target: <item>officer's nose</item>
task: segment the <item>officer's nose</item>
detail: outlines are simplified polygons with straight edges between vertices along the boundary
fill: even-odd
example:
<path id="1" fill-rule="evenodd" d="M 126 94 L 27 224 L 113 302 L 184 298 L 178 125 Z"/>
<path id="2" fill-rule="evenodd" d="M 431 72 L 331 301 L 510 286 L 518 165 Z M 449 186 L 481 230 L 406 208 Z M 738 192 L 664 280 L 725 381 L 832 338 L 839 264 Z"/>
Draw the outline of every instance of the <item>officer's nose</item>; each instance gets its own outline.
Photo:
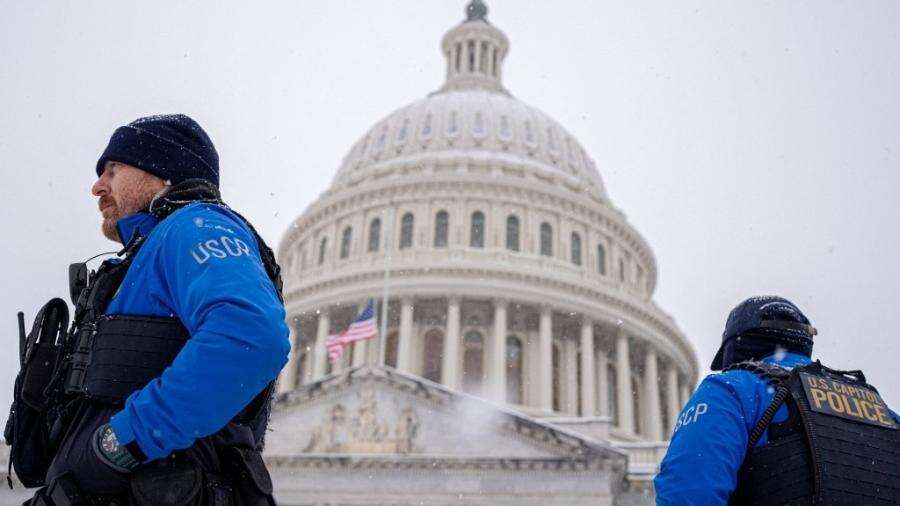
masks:
<path id="1" fill-rule="evenodd" d="M 102 176 L 96 180 L 91 189 L 91 193 L 95 196 L 101 196 L 105 195 L 109 193 L 109 186 Z"/>

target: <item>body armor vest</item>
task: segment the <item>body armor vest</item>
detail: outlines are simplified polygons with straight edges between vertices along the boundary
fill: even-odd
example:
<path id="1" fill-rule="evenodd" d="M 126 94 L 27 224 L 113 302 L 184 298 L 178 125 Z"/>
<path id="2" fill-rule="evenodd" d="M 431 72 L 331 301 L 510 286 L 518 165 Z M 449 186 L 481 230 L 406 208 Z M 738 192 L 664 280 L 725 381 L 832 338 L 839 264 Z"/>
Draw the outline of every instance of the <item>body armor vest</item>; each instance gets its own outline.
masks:
<path id="1" fill-rule="evenodd" d="M 129 395 L 160 375 L 172 362 L 191 335 L 177 317 L 106 315 L 105 310 L 120 286 L 145 237 L 135 236 L 119 254 L 122 260 L 105 260 L 96 273 L 88 274 L 85 264 L 74 264 L 70 269 L 70 287 L 75 304 L 72 326 L 67 335 L 62 330 L 52 339 L 29 336 L 26 346 L 28 356 L 51 357 L 46 360 L 23 360 L 23 370 L 16 384 L 16 397 L 5 435 L 13 448 L 10 461 L 26 486 L 38 486 L 57 479 L 56 467 L 75 449 L 87 446 L 81 439 L 88 437 L 118 409 Z M 238 463 L 238 470 L 232 472 L 238 481 L 251 482 L 263 496 L 271 494 L 271 485 L 261 455 L 274 387 L 274 380 L 219 432 L 201 439 L 190 450 L 208 471 Z M 189 180 L 169 188 L 168 192 L 151 203 L 149 212 L 161 220 L 188 204 L 199 202 L 222 205 L 217 189 L 202 181 Z M 53 299 L 39 314 L 32 335 L 47 335 L 43 328 L 64 327 L 68 317 L 64 301 Z M 283 301 L 280 271 L 273 253 L 246 219 L 229 209 L 246 224 L 256 239 L 262 262 L 279 298 Z M 26 381 L 32 377 L 44 378 L 32 390 L 41 394 L 29 396 Z M 102 477 L 96 487 L 122 490 L 123 483 L 104 483 Z M 28 370 L 30 362 L 51 364 L 50 370 Z M 31 398 L 47 398 L 43 405 L 26 404 Z M 128 445 L 128 449 L 140 456 L 139 447 Z M 43 315 L 50 310 L 55 319 Z"/>
<path id="2" fill-rule="evenodd" d="M 874 388 L 866 383 L 864 375 L 859 371 L 838 371 L 827 368 L 818 362 L 788 370 L 776 365 L 756 362 L 744 362 L 727 368 L 747 370 L 767 381 L 775 390 L 774 399 L 750 435 L 747 454 L 739 472 L 737 488 L 728 502 L 738 505 L 802 505 L 825 504 L 877 505 L 900 504 L 900 431 L 889 410 Z M 772 423 L 772 418 L 782 404 L 787 405 L 788 417 L 784 422 Z M 756 448 L 756 444 L 764 431 L 768 431 L 768 443 Z"/>

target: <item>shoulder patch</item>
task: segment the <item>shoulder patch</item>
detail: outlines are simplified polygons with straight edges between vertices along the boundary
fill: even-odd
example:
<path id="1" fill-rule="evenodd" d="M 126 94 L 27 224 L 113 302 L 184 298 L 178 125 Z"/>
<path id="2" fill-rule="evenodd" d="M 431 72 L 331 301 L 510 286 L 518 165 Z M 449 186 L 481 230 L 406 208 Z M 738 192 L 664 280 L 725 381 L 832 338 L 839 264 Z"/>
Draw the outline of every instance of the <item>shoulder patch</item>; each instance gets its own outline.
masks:
<path id="1" fill-rule="evenodd" d="M 891 416 L 891 412 L 876 390 L 859 385 L 842 381 L 832 378 L 801 371 L 799 374 L 804 393 L 812 411 L 885 428 L 894 429 L 898 428 Z"/>

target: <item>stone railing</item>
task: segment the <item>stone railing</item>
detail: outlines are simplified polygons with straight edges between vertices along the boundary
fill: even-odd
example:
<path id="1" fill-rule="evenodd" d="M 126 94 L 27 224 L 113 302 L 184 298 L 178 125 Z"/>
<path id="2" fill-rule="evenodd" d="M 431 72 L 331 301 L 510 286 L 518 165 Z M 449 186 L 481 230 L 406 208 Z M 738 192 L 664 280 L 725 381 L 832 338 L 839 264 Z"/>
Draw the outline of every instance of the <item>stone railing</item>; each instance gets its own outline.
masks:
<path id="1" fill-rule="evenodd" d="M 634 480 L 650 480 L 659 472 L 659 465 L 665 454 L 668 448 L 668 441 L 659 441 L 657 442 L 643 442 L 613 443 L 612 446 L 627 453 L 628 457 L 628 469 L 629 479 Z"/>

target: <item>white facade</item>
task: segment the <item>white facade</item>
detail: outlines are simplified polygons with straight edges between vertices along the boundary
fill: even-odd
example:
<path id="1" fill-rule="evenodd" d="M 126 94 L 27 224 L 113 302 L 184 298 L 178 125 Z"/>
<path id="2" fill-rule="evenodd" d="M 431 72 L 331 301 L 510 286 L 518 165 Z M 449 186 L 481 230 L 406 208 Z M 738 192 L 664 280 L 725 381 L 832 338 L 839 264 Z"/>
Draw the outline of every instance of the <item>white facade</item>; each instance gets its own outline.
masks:
<path id="1" fill-rule="evenodd" d="M 595 164 L 575 138 L 542 112 L 513 98 L 502 84 L 502 65 L 510 45 L 505 35 L 479 15 L 480 2 L 470 3 L 468 20 L 448 31 L 442 42 L 448 77 L 442 89 L 387 116 L 363 135 L 347 154 L 329 189 L 292 224 L 280 245 L 278 259 L 283 268 L 285 301 L 292 332 L 292 355 L 278 382 L 284 397 L 347 375 L 351 368 L 385 363 L 403 373 L 480 397 L 535 420 L 566 427 L 592 439 L 626 448 L 632 480 L 651 477 L 678 413 L 697 380 L 698 368 L 693 349 L 672 319 L 652 301 L 658 271 L 650 246 L 610 202 Z M 389 273 L 387 340 L 356 343 L 333 369 L 326 359 L 325 338 L 345 328 L 369 298 L 381 301 L 388 267 Z"/>

